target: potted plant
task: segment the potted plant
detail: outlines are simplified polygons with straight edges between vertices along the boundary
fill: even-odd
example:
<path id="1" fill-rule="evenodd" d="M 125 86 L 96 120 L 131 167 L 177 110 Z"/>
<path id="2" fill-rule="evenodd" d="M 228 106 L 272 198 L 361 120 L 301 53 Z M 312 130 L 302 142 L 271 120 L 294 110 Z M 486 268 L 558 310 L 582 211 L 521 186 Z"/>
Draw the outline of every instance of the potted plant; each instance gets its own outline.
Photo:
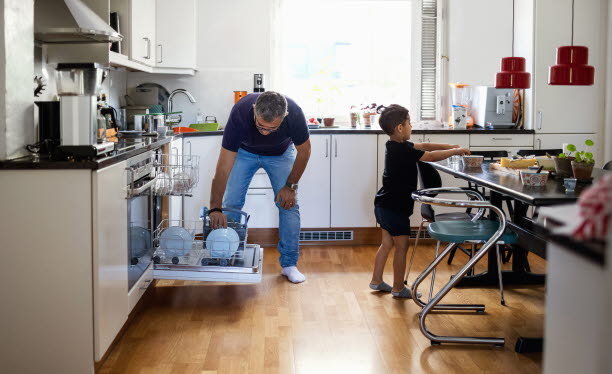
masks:
<path id="1" fill-rule="evenodd" d="M 571 156 L 572 152 L 576 152 L 576 147 L 572 144 L 567 144 L 566 149 L 567 153 L 561 153 L 557 156 L 553 157 L 555 165 L 555 170 L 558 177 L 567 177 L 572 176 L 573 172 L 571 162 L 576 158 Z"/>
<path id="2" fill-rule="evenodd" d="M 573 172 L 574 178 L 581 180 L 589 180 L 591 177 L 595 161 L 594 161 L 592 152 L 580 151 L 575 153 L 575 159 L 571 161 L 571 165 Z M 594 145 L 593 141 L 588 138 L 585 142 L 586 147 L 590 147 Z"/>

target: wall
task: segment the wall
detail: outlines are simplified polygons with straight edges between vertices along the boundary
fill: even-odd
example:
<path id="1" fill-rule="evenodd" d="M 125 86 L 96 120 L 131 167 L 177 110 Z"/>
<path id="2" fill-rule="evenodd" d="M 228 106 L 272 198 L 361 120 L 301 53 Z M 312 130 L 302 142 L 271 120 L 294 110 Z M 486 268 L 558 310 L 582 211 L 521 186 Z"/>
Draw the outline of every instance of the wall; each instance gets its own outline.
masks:
<path id="1" fill-rule="evenodd" d="M 450 0 L 448 6 L 448 39 L 449 69 L 448 76 L 450 82 L 460 82 L 472 85 L 485 85 L 492 86 L 495 82 L 495 74 L 500 70 L 500 58 L 510 56 L 512 51 L 512 0 Z"/>
<path id="2" fill-rule="evenodd" d="M 27 153 L 23 146 L 35 140 L 32 116 L 33 70 L 33 0 L 0 0 L 0 132 L 0 160 L 23 156 Z"/>
<path id="3" fill-rule="evenodd" d="M 608 68 L 606 72 L 607 74 L 606 96 L 605 113 L 604 126 L 603 133 L 606 145 L 604 150 L 605 154 L 604 158 L 604 162 L 612 161 L 612 71 L 610 71 L 610 67 L 612 67 L 612 3 L 608 1 L 608 11 L 607 34 L 607 61 L 606 65 Z M 612 240 L 608 242 L 612 244 Z M 612 364 L 610 366 L 612 369 Z"/>
<path id="4" fill-rule="evenodd" d="M 170 91 L 180 87 L 188 90 L 197 100 L 197 104 L 191 104 L 185 95 L 175 95 L 174 109 L 184 111 L 182 125 L 188 125 L 194 121 L 199 109 L 204 116 L 211 115 L 216 116 L 219 122 L 224 125 L 227 121 L 233 102 L 233 91 L 237 90 L 253 92 L 253 73 L 263 73 L 266 81 L 265 88 L 269 90 L 275 89 L 270 83 L 271 71 L 270 66 L 271 44 L 272 0 L 254 0 L 250 1 L 230 0 L 221 2 L 212 0 L 199 0 L 198 5 L 198 55 L 197 59 L 198 71 L 195 76 L 155 75 L 144 73 L 128 73 L 128 87 L 134 87 L 143 82 L 152 82 L 160 84 Z"/>

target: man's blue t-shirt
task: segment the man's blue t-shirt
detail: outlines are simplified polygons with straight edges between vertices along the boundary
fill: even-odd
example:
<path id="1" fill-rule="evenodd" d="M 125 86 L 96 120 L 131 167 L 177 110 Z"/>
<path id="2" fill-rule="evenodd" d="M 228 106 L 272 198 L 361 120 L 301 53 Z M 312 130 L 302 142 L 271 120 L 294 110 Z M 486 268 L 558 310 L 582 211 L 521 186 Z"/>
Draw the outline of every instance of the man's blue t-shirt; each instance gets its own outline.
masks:
<path id="1" fill-rule="evenodd" d="M 309 137 L 309 132 L 305 117 L 301 108 L 291 99 L 286 97 L 288 108 L 287 107 L 288 114 L 284 119 L 278 131 L 266 135 L 262 135 L 255 126 L 254 111 L 253 105 L 256 101 L 260 93 L 254 93 L 246 96 L 236 103 L 232 109 L 226 126 L 224 132 L 222 143 L 223 148 L 235 152 L 242 148 L 247 151 L 255 154 L 267 156 L 273 156 L 282 155 L 292 143 L 296 145 L 300 145 L 307 141 Z"/>

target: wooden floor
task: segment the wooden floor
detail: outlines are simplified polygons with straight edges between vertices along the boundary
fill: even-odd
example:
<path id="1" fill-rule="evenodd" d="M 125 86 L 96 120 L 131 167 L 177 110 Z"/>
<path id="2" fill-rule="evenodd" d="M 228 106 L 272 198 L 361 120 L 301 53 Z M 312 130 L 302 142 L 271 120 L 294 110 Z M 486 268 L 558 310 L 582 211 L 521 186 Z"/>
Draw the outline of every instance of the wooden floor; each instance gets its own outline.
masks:
<path id="1" fill-rule="evenodd" d="M 266 248 L 263 282 L 255 285 L 218 284 L 176 281 L 159 281 L 150 298 L 151 303 L 137 315 L 98 373 L 173 373 L 470 373 L 537 373 L 541 371 L 541 354 L 514 354 L 514 345 L 517 336 L 542 336 L 545 287 L 527 288 L 508 288 L 506 293 L 507 307 L 500 305 L 497 289 L 460 289 L 451 291 L 445 300 L 466 303 L 484 303 L 487 309 L 485 314 L 463 313 L 431 315 L 427 322 L 430 330 L 438 334 L 458 334 L 506 337 L 506 347 L 452 345 L 432 346 L 419 330 L 417 314 L 420 310 L 412 300 L 393 299 L 389 294 L 373 292 L 368 287 L 376 248 L 372 246 L 350 247 L 303 247 L 299 267 L 309 278 L 304 284 L 292 285 L 279 275 L 278 254 L 275 248 Z M 432 259 L 434 246 L 427 244 L 419 248 L 414 268 L 421 270 Z M 465 256 L 458 254 L 453 265 L 441 267 L 437 276 L 438 288 L 465 260 Z M 530 256 L 532 271 L 544 273 L 546 265 L 544 260 Z M 391 282 L 391 261 L 386 266 L 385 281 Z M 485 258 L 476 270 L 484 270 Z"/>

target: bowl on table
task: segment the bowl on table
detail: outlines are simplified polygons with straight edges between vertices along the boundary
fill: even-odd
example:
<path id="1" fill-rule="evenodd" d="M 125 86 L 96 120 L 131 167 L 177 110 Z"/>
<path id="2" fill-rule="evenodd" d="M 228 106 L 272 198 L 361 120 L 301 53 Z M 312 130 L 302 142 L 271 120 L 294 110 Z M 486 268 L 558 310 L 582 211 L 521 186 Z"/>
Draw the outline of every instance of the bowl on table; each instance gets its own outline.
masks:
<path id="1" fill-rule="evenodd" d="M 549 174 L 547 171 L 538 173 L 537 170 L 520 170 L 520 177 L 523 185 L 530 186 L 545 186 L 547 182 Z"/>
<path id="2" fill-rule="evenodd" d="M 463 162 L 465 167 L 481 167 L 482 164 L 484 159 L 484 156 L 480 155 L 464 155 L 463 158 Z"/>

